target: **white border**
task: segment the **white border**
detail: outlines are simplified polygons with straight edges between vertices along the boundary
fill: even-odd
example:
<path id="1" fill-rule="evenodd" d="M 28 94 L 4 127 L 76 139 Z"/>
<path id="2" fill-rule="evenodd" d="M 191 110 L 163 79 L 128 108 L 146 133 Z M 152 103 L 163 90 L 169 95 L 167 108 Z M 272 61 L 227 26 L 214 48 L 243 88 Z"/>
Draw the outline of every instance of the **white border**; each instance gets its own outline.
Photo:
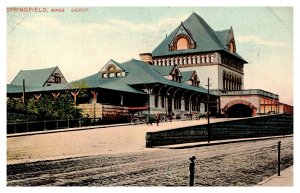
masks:
<path id="1" fill-rule="evenodd" d="M 0 71 L 3 73 L 0 77 L 2 91 L 0 100 L 2 109 L 6 109 L 6 45 L 6 6 L 87 6 L 91 7 L 116 6 L 147 6 L 156 7 L 179 6 L 188 7 L 197 6 L 210 7 L 223 6 L 230 7 L 232 6 L 237 7 L 284 6 L 294 7 L 294 110 L 295 114 L 294 118 L 295 122 L 294 129 L 294 143 L 295 141 L 294 152 L 295 159 L 294 168 L 294 187 L 290 188 L 255 188 L 251 187 L 243 188 L 217 187 L 219 188 L 186 188 L 158 188 L 154 187 L 144 188 L 104 188 L 89 187 L 87 188 L 76 187 L 68 188 L 55 187 L 39 188 L 28 188 L 24 187 L 18 188 L 14 188 L 6 187 L 6 134 L 5 130 L 6 126 L 6 110 L 1 110 L 1 138 L 0 136 L 1 150 L 0 163 L 2 163 L 0 167 L 0 187 L 1 192 L 51 192 L 67 192 L 80 193 L 84 191 L 89 192 L 124 192 L 124 190 L 129 192 L 152 192 L 157 191 L 184 192 L 182 191 L 191 192 L 219 192 L 223 191 L 251 193 L 256 192 L 295 192 L 299 186 L 297 183 L 299 180 L 298 175 L 295 171 L 299 171 L 298 153 L 297 153 L 299 145 L 297 141 L 299 133 L 298 130 L 298 119 L 297 121 L 299 102 L 295 99 L 299 99 L 299 89 L 298 85 L 300 76 L 298 75 L 300 62 L 299 64 L 299 37 L 299 13 L 300 9 L 296 0 L 286 1 L 279 0 L 265 1 L 260 0 L 244 1 L 230 0 L 232 1 L 218 0 L 203 1 L 187 0 L 181 1 L 177 0 L 169 1 L 158 0 L 144 1 L 128 0 L 124 1 L 116 0 L 102 1 L 104 2 L 94 1 L 84 1 L 80 0 L 70 1 L 55 0 L 45 1 L 33 0 L 29 1 L 19 0 L 2 0 L 0 4 L 0 24 L 1 28 L 0 33 L 1 50 L 0 55 L 1 67 Z"/>

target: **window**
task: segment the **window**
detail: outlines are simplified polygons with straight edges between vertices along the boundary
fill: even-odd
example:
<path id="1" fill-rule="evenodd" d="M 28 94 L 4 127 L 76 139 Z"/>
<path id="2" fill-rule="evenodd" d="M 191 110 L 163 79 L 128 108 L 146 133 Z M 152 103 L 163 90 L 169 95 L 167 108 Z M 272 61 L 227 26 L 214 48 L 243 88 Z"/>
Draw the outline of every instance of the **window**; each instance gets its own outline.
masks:
<path id="1" fill-rule="evenodd" d="M 114 73 L 109 73 L 108 76 L 110 78 L 115 77 L 115 73 L 113 72 Z"/>
<path id="2" fill-rule="evenodd" d="M 188 48 L 188 42 L 186 38 L 180 38 L 177 42 L 177 50 L 189 49 Z"/>
<path id="3" fill-rule="evenodd" d="M 234 43 L 232 40 L 229 44 L 228 51 L 232 53 L 235 53 L 236 52 Z"/>
<path id="4" fill-rule="evenodd" d="M 203 56 L 201 56 L 201 63 L 205 63 L 205 57 Z"/>
<path id="5" fill-rule="evenodd" d="M 157 109 L 158 106 L 158 95 L 155 95 L 154 100 L 154 104 Z"/>
<path id="6" fill-rule="evenodd" d="M 191 100 L 191 110 L 194 111 L 195 111 L 195 101 L 193 100 Z"/>
<path id="7" fill-rule="evenodd" d="M 181 98 L 180 97 L 176 97 L 175 99 L 174 97 L 174 109 L 179 110 L 181 109 Z"/>
<path id="8" fill-rule="evenodd" d="M 210 55 L 210 62 L 213 63 L 214 61 L 214 55 Z"/>
<path id="9" fill-rule="evenodd" d="M 174 73 L 172 75 L 172 80 L 176 82 L 181 82 L 181 77 L 178 69 L 175 69 Z"/>
<path id="10" fill-rule="evenodd" d="M 199 82 L 198 78 L 196 74 L 194 74 L 191 80 L 191 84 L 192 86 L 199 87 L 199 86 L 200 80 Z"/>
<path id="11" fill-rule="evenodd" d="M 178 34 L 170 44 L 169 47 L 170 52 L 171 51 L 179 50 L 190 49 L 194 49 L 196 46 L 196 44 L 190 36 L 186 34 L 179 34 L 179 36 Z"/>
<path id="12" fill-rule="evenodd" d="M 165 106 L 165 97 L 163 96 L 161 96 L 161 107 L 164 108 Z"/>
<path id="13" fill-rule="evenodd" d="M 54 79 L 55 79 L 55 83 L 61 83 L 61 77 L 57 76 L 55 76 Z"/>
<path id="14" fill-rule="evenodd" d="M 192 86 L 199 87 L 199 81 L 195 80 L 197 81 L 193 80 L 192 81 Z"/>
<path id="15" fill-rule="evenodd" d="M 189 99 L 187 98 L 185 98 L 185 111 L 189 111 Z"/>
<path id="16" fill-rule="evenodd" d="M 206 55 L 206 63 L 207 63 L 211 62 L 209 60 L 209 55 Z"/>
<path id="17" fill-rule="evenodd" d="M 102 78 L 108 78 L 121 77 L 126 75 L 124 71 L 122 69 L 118 68 L 117 67 L 115 64 L 109 64 L 104 71 L 101 71 L 102 75 L 101 74 Z"/>

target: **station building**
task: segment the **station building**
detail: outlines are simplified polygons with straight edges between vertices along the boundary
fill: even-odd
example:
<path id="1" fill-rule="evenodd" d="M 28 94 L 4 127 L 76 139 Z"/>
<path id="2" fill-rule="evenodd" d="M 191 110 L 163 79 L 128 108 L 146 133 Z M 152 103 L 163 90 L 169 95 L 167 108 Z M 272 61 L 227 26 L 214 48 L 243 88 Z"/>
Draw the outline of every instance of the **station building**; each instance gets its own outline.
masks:
<path id="1" fill-rule="evenodd" d="M 21 97 L 24 87 L 27 94 L 37 98 L 44 94 L 51 94 L 55 97 L 68 90 L 72 92 L 75 105 L 83 109 L 86 116 L 113 119 L 117 117 L 125 117 L 136 111 L 153 114 L 158 113 L 180 115 L 188 113 L 206 113 L 209 103 L 209 110 L 212 115 L 219 115 L 227 117 L 236 117 L 255 116 L 260 114 L 292 112 L 292 107 L 279 102 L 279 96 L 273 93 L 257 89 L 244 90 L 244 66 L 248 62 L 238 54 L 232 27 L 221 31 L 214 31 L 197 13 L 192 13 L 185 21 L 180 23 L 176 29 L 171 33 L 150 53 L 140 53 L 140 60 L 133 59 L 122 63 L 112 60 L 108 61 L 99 71 L 92 75 L 82 78 L 77 82 L 84 82 L 91 96 L 77 101 L 75 89 L 65 79 L 58 67 L 43 69 L 21 71 L 11 83 L 7 85 L 7 97 Z M 209 94 L 207 89 L 208 79 L 210 87 Z M 23 87 L 23 80 L 26 81 Z"/>
<path id="2" fill-rule="evenodd" d="M 258 89 L 244 89 L 244 66 L 248 62 L 238 54 L 233 29 L 232 27 L 221 31 L 214 31 L 197 13 L 192 13 L 185 21 L 180 23 L 176 29 L 170 34 L 150 53 L 141 54 L 141 60 L 155 66 L 178 66 L 182 72 L 189 71 L 196 71 L 199 77 L 200 85 L 207 88 L 208 78 L 210 79 L 210 83 L 211 93 L 218 96 L 217 107 L 217 113 L 227 117 L 240 117 L 253 116 L 270 113 L 275 113 L 292 112 L 292 107 L 288 105 L 279 102 L 279 95 L 270 92 Z"/>

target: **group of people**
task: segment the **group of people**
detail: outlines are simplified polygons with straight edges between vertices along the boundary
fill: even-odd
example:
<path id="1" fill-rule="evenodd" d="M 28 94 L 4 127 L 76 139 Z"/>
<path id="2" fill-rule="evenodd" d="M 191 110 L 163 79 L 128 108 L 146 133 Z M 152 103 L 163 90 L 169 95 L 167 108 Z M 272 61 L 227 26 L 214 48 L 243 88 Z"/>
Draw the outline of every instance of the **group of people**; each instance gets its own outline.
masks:
<path id="1" fill-rule="evenodd" d="M 146 117 L 146 121 L 147 125 L 149 124 L 153 125 L 151 124 L 155 121 L 158 127 L 159 125 L 159 124 L 161 121 L 161 114 L 157 113 L 156 115 L 155 113 L 155 117 L 150 117 L 148 114 Z M 208 112 L 206 111 L 205 113 L 201 115 L 200 113 L 198 116 L 199 120 L 200 118 L 204 118 L 208 119 L 208 117 L 210 114 L 209 110 Z M 171 123 L 173 118 L 174 114 L 175 113 L 170 113 L 172 114 L 168 114 L 167 117 L 170 121 Z"/>
<path id="2" fill-rule="evenodd" d="M 147 125 L 149 124 L 153 125 L 151 124 L 155 121 L 157 125 L 158 126 L 159 126 L 159 122 L 161 122 L 161 115 L 157 113 L 155 116 L 156 117 L 150 117 L 148 114 L 146 117 L 146 121 Z"/>

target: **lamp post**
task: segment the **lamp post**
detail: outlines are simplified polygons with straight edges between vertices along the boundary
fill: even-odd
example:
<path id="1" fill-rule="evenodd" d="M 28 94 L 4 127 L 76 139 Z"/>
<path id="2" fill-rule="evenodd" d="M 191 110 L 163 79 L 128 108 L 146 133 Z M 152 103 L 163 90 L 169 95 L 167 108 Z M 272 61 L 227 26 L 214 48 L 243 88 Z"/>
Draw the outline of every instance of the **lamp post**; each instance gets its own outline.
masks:
<path id="1" fill-rule="evenodd" d="M 211 136 L 210 121 L 210 109 L 209 111 L 210 107 L 209 105 L 210 99 L 209 95 L 210 93 L 209 94 L 210 88 L 210 80 L 208 76 L 208 84 L 206 86 L 208 87 L 207 98 L 207 118 L 208 122 L 207 125 L 208 129 L 207 127 L 208 133 L 208 143 L 210 143 Z"/>

